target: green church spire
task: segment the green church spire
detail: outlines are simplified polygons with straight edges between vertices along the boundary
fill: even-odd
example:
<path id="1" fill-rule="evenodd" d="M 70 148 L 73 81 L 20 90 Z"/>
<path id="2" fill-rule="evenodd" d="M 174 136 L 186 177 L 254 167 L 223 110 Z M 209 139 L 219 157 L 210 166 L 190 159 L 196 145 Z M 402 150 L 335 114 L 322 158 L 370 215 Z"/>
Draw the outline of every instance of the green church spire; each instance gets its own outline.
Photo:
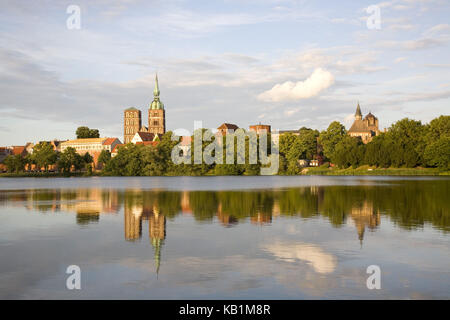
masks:
<path id="1" fill-rule="evenodd" d="M 153 94 L 154 94 L 155 98 L 158 97 L 159 97 L 160 92 L 159 90 L 158 77 L 156 73 L 155 82 L 155 86 Z"/>
<path id="2" fill-rule="evenodd" d="M 158 79 L 157 75 L 156 73 L 155 81 L 155 85 L 153 93 L 154 94 L 154 98 L 150 105 L 150 109 L 156 110 L 159 109 L 164 109 L 164 104 L 160 101 L 159 97 L 160 93 Z"/>

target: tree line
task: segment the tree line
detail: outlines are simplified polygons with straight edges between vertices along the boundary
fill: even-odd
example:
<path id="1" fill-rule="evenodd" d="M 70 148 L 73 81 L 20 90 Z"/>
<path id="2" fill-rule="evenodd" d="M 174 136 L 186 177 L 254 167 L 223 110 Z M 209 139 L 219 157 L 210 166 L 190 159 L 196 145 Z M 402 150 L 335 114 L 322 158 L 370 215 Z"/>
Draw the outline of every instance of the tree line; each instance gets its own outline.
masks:
<path id="1" fill-rule="evenodd" d="M 300 129 L 298 134 L 287 133 L 280 136 L 278 145 L 267 145 L 267 155 L 276 150 L 279 154 L 279 175 L 293 175 L 301 173 L 302 168 L 299 164 L 300 159 L 317 159 L 341 168 L 358 167 L 364 165 L 382 168 L 394 167 L 399 168 L 429 167 L 444 170 L 450 170 L 450 116 L 441 116 L 424 125 L 419 121 L 406 118 L 396 122 L 387 131 L 379 134 L 365 145 L 359 137 L 350 137 L 342 123 L 334 121 L 322 132 L 304 127 Z M 202 139 L 202 148 L 195 150 L 192 143 L 190 162 L 178 164 L 172 162 L 172 150 L 181 140 L 172 140 L 172 131 L 163 135 L 157 147 L 129 144 L 119 148 L 117 156 L 111 157 L 109 151 L 103 150 L 98 159 L 103 169 L 101 173 L 105 175 L 122 176 L 167 176 L 188 175 L 196 176 L 207 175 L 258 175 L 263 164 L 260 159 L 255 163 L 249 162 L 249 152 L 250 146 L 259 152 L 260 146 L 259 136 L 255 142 L 246 137 L 245 144 L 245 154 L 236 153 L 236 139 L 234 143 L 234 164 L 225 164 L 226 151 L 222 149 L 224 159 L 223 164 L 207 163 L 200 154 L 201 163 L 194 163 L 195 152 L 205 152 L 217 137 L 209 137 L 212 139 Z M 47 171 L 50 166 L 57 165 L 59 171 L 66 173 L 86 169 L 89 173 L 92 169 L 92 157 L 87 153 L 82 157 L 71 147 L 60 153 L 56 152 L 48 142 L 42 142 L 34 147 L 33 153 L 24 157 L 19 155 L 7 157 L 4 162 L 10 172 L 22 172 L 26 165 L 34 165 Z M 80 126 L 77 130 L 77 136 L 98 137 L 98 130 Z M 206 129 L 198 129 L 203 138 L 207 133 Z M 210 153 L 215 156 L 215 149 Z M 194 141 L 195 134 L 190 139 Z M 271 141 L 270 134 L 267 141 Z"/>
<path id="2" fill-rule="evenodd" d="M 403 167 L 410 168 L 419 167 L 434 167 L 446 170 L 450 170 L 450 116 L 441 116 L 434 119 L 428 124 L 423 124 L 419 121 L 406 118 L 396 122 L 385 132 L 373 137 L 372 141 L 366 144 L 362 143 L 361 139 L 348 136 L 344 126 L 338 122 L 334 122 L 324 131 L 320 133 L 318 141 L 322 148 L 323 155 L 331 162 L 341 168 L 356 167 L 363 165 L 375 166 L 383 168 L 392 167 L 398 168 Z"/>
<path id="3" fill-rule="evenodd" d="M 75 149 L 71 147 L 66 148 L 63 152 L 57 152 L 49 142 L 41 142 L 32 148 L 34 152 L 25 156 L 19 155 L 8 155 L 3 162 L 11 173 L 17 173 L 24 172 L 26 168 L 29 171 L 42 171 L 46 172 L 53 171 L 52 168 L 57 168 L 57 171 L 67 174 L 71 172 L 84 170 L 87 174 L 91 174 L 92 172 L 93 157 L 87 152 L 83 155 L 78 154 Z"/>

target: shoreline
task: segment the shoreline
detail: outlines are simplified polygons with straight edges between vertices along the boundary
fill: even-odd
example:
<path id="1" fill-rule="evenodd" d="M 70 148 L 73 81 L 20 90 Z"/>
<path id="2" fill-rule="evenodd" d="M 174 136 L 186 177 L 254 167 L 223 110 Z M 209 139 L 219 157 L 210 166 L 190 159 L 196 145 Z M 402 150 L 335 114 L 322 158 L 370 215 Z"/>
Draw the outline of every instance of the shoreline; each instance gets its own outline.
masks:
<path id="1" fill-rule="evenodd" d="M 337 169 L 314 167 L 309 167 L 302 170 L 301 174 L 295 175 L 275 175 L 278 176 L 348 176 L 450 176 L 450 171 L 446 171 L 435 168 L 371 168 L 363 167 L 357 168 Z M 0 178 L 53 178 L 92 177 L 122 177 L 120 176 L 102 175 L 101 172 L 95 172 L 91 175 L 87 175 L 83 172 L 78 172 L 69 174 L 50 172 L 36 172 L 32 173 L 0 173 Z M 177 175 L 167 175 L 167 177 L 204 177 L 227 176 L 247 176 L 245 175 Z M 135 177 L 133 176 L 122 176 L 125 177 Z M 165 175 L 158 177 L 166 177 Z M 251 175 L 255 177 L 259 175 Z"/>

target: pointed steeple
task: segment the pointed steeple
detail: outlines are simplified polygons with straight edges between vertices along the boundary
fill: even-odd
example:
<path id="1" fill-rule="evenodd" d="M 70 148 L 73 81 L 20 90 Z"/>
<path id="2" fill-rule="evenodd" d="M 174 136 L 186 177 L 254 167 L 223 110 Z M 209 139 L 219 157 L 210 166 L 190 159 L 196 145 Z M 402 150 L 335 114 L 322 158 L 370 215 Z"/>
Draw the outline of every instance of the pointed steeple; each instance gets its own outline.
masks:
<path id="1" fill-rule="evenodd" d="M 164 109 L 164 104 L 161 102 L 159 97 L 160 93 L 158 79 L 158 77 L 156 73 L 155 80 L 155 85 L 153 93 L 154 94 L 154 98 L 152 102 L 150 104 L 150 109 L 156 110 L 157 109 Z"/>
<path id="2" fill-rule="evenodd" d="M 360 120 L 362 119 L 362 115 L 359 103 L 359 100 L 358 102 L 355 114 L 355 118 L 356 120 Z"/>
<path id="3" fill-rule="evenodd" d="M 153 93 L 156 99 L 156 97 L 159 97 L 160 92 L 159 90 L 158 77 L 156 72 L 155 83 L 155 87 Z"/>

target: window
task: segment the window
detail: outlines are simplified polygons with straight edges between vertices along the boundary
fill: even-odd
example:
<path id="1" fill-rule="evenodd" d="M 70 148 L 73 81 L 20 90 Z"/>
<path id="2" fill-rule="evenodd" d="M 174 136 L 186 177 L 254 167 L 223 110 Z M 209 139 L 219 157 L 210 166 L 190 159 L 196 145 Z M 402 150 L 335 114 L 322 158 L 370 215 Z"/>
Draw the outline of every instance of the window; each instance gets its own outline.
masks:
<path id="1" fill-rule="evenodd" d="M 156 119 L 154 122 L 153 120 L 153 125 L 156 126 L 158 125 L 158 121 Z"/>

